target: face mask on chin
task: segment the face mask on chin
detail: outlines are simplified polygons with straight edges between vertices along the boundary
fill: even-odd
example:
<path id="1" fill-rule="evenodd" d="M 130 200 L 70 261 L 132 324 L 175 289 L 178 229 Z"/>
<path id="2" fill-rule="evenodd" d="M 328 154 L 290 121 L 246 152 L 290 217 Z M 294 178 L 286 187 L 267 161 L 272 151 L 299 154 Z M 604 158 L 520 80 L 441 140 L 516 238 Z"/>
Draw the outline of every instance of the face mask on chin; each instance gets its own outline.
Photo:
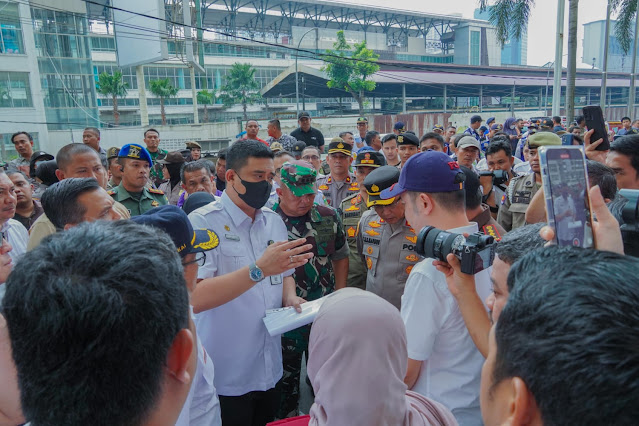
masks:
<path id="1" fill-rule="evenodd" d="M 248 182 L 244 180 L 237 174 L 240 181 L 246 190 L 244 194 L 238 192 L 233 185 L 233 188 L 241 200 L 254 209 L 260 209 L 265 205 L 269 198 L 271 193 L 272 187 L 271 183 L 265 180 L 257 182 Z"/>

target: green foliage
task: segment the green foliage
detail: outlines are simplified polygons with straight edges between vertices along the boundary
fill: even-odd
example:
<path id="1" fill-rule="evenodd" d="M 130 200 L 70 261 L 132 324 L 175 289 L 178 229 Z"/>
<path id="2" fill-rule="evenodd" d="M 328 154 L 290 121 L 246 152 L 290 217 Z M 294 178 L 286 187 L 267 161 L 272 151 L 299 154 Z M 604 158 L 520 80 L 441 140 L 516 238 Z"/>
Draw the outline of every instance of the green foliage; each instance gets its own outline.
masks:
<path id="1" fill-rule="evenodd" d="M 489 20 L 492 25 L 496 27 L 497 37 L 499 44 L 503 47 L 507 41 L 511 38 L 519 40 L 521 38 L 523 30 L 528 23 L 532 6 L 534 5 L 534 0 L 498 0 L 492 5 L 488 7 L 488 0 L 479 0 L 480 8 L 483 11 L 489 8 Z"/>
<path id="2" fill-rule="evenodd" d="M 225 82 L 220 89 L 221 98 L 225 106 L 228 107 L 238 104 L 242 104 L 244 115 L 244 119 L 248 119 L 246 114 L 247 106 L 261 101 L 262 97 L 259 93 L 260 86 L 258 82 L 255 78 L 256 69 L 249 64 L 234 63 L 226 77 Z"/>
<path id="3" fill-rule="evenodd" d="M 96 85 L 96 89 L 101 95 L 108 96 L 112 97 L 114 121 L 115 119 L 115 125 L 119 125 L 119 116 L 117 98 L 119 97 L 123 97 L 127 94 L 128 88 L 128 84 L 123 81 L 121 71 L 115 71 L 112 75 L 105 72 L 102 72 L 98 77 L 98 81 Z"/>
<path id="4" fill-rule="evenodd" d="M 149 80 L 150 85 L 149 89 L 154 96 L 164 99 L 176 96 L 178 92 L 178 88 L 173 86 L 168 78 L 164 79 Z"/>
<path id="5" fill-rule="evenodd" d="M 215 96 L 215 93 L 205 89 L 197 92 L 197 100 L 198 104 L 207 105 L 213 104 L 213 100 Z"/>
<path id="6" fill-rule="evenodd" d="M 634 19 L 636 19 L 637 11 L 637 4 L 636 0 L 610 0 L 611 12 L 613 13 L 617 12 L 618 14 L 615 27 L 615 35 L 619 42 L 621 49 L 627 54 L 631 47 L 633 40 L 636 40 L 637 34 L 634 34 Z"/>
<path id="7" fill-rule="evenodd" d="M 360 113 L 363 112 L 364 92 L 369 92 L 375 90 L 376 84 L 370 77 L 380 69 L 377 63 L 379 56 L 373 50 L 366 48 L 366 40 L 355 44 L 351 53 L 351 47 L 347 42 L 343 31 L 338 31 L 337 36 L 337 41 L 333 44 L 334 49 L 327 52 L 328 56 L 324 58 L 326 64 L 322 69 L 328 74 L 329 80 L 327 84 L 328 87 L 348 91 L 357 101 L 360 108 Z"/>

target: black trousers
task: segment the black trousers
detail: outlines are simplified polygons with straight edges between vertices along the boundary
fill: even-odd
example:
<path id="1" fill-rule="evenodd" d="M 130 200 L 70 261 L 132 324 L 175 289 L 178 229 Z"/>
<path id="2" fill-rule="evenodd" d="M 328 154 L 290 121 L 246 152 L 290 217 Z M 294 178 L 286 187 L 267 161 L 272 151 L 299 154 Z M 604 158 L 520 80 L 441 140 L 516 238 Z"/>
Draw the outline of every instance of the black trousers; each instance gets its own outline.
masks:
<path id="1" fill-rule="evenodd" d="M 240 396 L 219 396 L 221 411 L 222 426 L 264 426 L 268 423 L 274 420 L 280 403 L 280 391 L 273 388 L 266 391 L 253 391 Z"/>

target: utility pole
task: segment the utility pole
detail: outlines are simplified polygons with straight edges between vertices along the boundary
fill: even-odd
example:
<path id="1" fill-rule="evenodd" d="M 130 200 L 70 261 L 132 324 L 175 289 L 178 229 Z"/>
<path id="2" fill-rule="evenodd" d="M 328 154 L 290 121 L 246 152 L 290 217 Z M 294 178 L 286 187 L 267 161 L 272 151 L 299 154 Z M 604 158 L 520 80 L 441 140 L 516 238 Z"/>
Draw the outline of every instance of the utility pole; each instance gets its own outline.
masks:
<path id="1" fill-rule="evenodd" d="M 604 117 L 606 116 L 606 93 L 607 79 L 608 55 L 610 23 L 610 19 L 611 5 L 610 0 L 608 0 L 607 5 L 606 21 L 605 30 L 605 35 L 603 57 L 602 76 L 601 81 L 600 104 Z"/>
<path id="2" fill-rule="evenodd" d="M 639 0 L 637 0 L 637 14 L 635 18 L 635 26 L 634 39 L 632 44 L 633 52 L 632 56 L 631 77 L 629 97 L 628 113 L 627 116 L 634 120 L 634 114 L 635 94 L 636 68 L 637 46 L 637 40 L 639 33 Z"/>
<path id="3" fill-rule="evenodd" d="M 564 20 L 565 0 L 558 0 L 557 18 L 556 39 L 554 70 L 553 97 L 552 104 L 552 115 L 556 116 L 560 115 L 561 99 L 562 63 L 563 53 L 564 29 Z"/>

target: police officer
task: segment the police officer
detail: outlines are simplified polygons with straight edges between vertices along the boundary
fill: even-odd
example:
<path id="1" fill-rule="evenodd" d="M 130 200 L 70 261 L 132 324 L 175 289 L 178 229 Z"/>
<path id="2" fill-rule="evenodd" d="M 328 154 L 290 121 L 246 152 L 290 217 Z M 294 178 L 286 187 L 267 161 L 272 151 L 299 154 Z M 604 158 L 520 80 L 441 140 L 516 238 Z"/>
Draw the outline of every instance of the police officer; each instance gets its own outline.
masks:
<path id="1" fill-rule="evenodd" d="M 359 221 L 364 212 L 369 208 L 366 205 L 367 195 L 363 183 L 366 176 L 378 167 L 384 166 L 386 162 L 384 157 L 381 153 L 365 147 L 357 155 L 354 166 L 357 182 L 361 191 L 344 199 L 340 206 L 340 212 L 350 250 L 348 278 L 347 285 L 350 286 L 365 289 L 366 285 L 366 268 L 361 256 L 357 251 L 357 232 Z"/>
<path id="2" fill-rule="evenodd" d="M 330 206 L 335 208 L 339 207 L 344 198 L 359 192 L 359 187 L 356 181 L 355 175 L 349 172 L 349 168 L 353 160 L 352 155 L 352 147 L 339 139 L 341 141 L 330 141 L 327 162 L 330 168 L 329 175 L 321 177 L 317 181 L 320 190 L 323 191 L 325 197 Z"/>
<path id="3" fill-rule="evenodd" d="M 168 200 L 162 191 L 146 187 L 152 162 L 150 154 L 144 147 L 136 144 L 127 144 L 121 148 L 118 156 L 118 160 L 121 167 L 122 177 L 120 184 L 109 192 L 113 199 L 124 205 L 132 216 L 136 216 L 144 213 L 152 208 L 168 204 Z"/>
<path id="4" fill-rule="evenodd" d="M 281 185 L 277 190 L 279 202 L 274 205 L 273 210 L 280 215 L 286 226 L 289 240 L 306 239 L 306 243 L 313 245 L 310 251 L 314 255 L 307 264 L 297 267 L 293 275 L 297 296 L 312 301 L 331 293 L 335 290 L 346 286 L 349 258 L 349 249 L 339 215 L 336 210 L 326 206 L 314 204 L 316 193 L 316 171 L 310 163 L 298 160 L 294 160 L 283 164 L 280 174 Z M 310 324 L 282 335 L 283 376 L 280 384 L 282 395 L 278 417 L 283 418 L 297 415 L 299 407 L 299 385 L 302 357 L 304 352 L 308 352 L 308 342 L 310 331 Z"/>
<path id="5" fill-rule="evenodd" d="M 412 156 L 419 152 L 419 147 L 420 143 L 419 140 L 415 134 L 411 132 L 406 132 L 397 136 L 397 140 L 398 152 L 401 162 L 402 167 L 408 160 Z"/>
<path id="6" fill-rule="evenodd" d="M 525 224 L 525 214 L 529 204 L 535 194 L 541 186 L 541 170 L 538 152 L 538 148 L 542 146 L 552 146 L 561 145 L 561 138 L 554 133 L 545 131 L 534 133 L 528 138 L 526 143 L 530 151 L 529 162 L 532 173 L 517 176 L 513 178 L 501 200 L 497 220 L 500 225 L 508 232 Z"/>
<path id="7" fill-rule="evenodd" d="M 191 152 L 186 160 L 187 162 L 196 161 L 200 159 L 201 157 L 201 145 L 197 142 L 193 141 L 190 141 L 186 142 L 186 148 Z"/>
<path id="8" fill-rule="evenodd" d="M 296 141 L 293 145 L 291 152 L 293 156 L 294 156 L 296 160 L 300 160 L 302 155 L 302 153 L 306 147 L 305 143 L 301 141 Z"/>
<path id="9" fill-rule="evenodd" d="M 404 215 L 404 203 L 397 198 L 382 200 L 380 196 L 381 191 L 390 187 L 399 181 L 400 172 L 397 168 L 390 166 L 383 166 L 370 173 L 363 182 L 368 196 L 367 206 L 373 208 L 365 212 L 360 220 L 357 241 L 358 253 L 364 260 L 367 268 L 366 289 L 378 295 L 400 309 L 401 299 L 406 281 L 414 265 L 422 259 L 414 250 L 417 237 L 415 231 L 408 223 Z"/>
<path id="10" fill-rule="evenodd" d="M 121 167 L 118 162 L 118 157 L 120 148 L 116 147 L 110 147 L 107 151 L 107 163 L 108 167 L 107 169 L 110 175 L 110 177 L 107 183 L 107 190 L 112 189 L 119 185 L 122 176 Z"/>

